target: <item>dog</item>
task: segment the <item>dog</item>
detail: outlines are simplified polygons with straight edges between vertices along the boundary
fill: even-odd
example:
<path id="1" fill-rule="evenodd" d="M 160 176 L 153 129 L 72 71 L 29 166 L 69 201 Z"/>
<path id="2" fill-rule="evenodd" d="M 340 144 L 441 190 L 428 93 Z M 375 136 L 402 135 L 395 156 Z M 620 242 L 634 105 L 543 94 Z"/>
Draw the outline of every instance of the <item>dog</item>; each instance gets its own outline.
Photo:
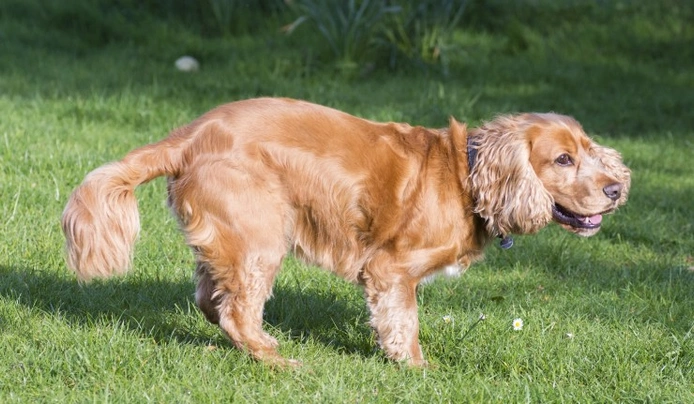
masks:
<path id="1" fill-rule="evenodd" d="M 217 324 L 236 347 L 267 363 L 284 366 L 298 363 L 277 354 L 278 341 L 262 329 L 264 303 L 271 297 L 273 281 L 288 253 L 324 268 L 363 287 L 372 326 L 387 357 L 414 366 L 427 365 L 418 338 L 416 290 L 421 281 L 437 273 L 458 274 L 482 257 L 484 248 L 495 238 L 534 233 L 554 221 L 570 232 L 589 237 L 599 231 L 604 216 L 626 202 L 630 186 L 630 172 L 617 151 L 593 142 L 574 118 L 552 113 L 529 113 L 499 116 L 471 130 L 451 117 L 448 128 L 432 129 L 401 123 L 377 123 L 309 102 L 282 98 L 257 98 L 221 105 L 187 125 L 172 131 L 166 139 L 131 151 L 122 159 L 91 171 L 70 197 L 62 217 L 68 265 L 82 281 L 124 273 L 131 265 L 134 244 L 140 228 L 134 188 L 159 176 L 167 176 L 168 202 L 196 258 L 196 303 L 209 322 Z"/>

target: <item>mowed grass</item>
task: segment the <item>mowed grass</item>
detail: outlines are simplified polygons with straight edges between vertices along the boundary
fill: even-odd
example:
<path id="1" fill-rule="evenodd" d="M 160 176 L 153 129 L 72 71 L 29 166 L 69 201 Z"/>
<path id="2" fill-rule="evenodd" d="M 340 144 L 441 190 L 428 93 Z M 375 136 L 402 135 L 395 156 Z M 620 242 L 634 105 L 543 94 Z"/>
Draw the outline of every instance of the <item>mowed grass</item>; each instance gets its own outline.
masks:
<path id="1" fill-rule="evenodd" d="M 86 32 L 67 31 L 30 2 L 10 1 L 0 6 L 0 298 L 0 402 L 694 402 L 694 164 L 694 73 L 692 9 L 634 6 L 595 19 L 550 15 L 530 25 L 521 19 L 512 29 L 469 27 L 456 33 L 457 52 L 447 76 L 415 68 L 392 72 L 380 68 L 363 77 L 342 77 L 323 62 L 308 60 L 310 43 L 280 36 L 272 26 L 252 34 L 209 38 L 182 24 L 148 17 L 146 27 L 123 21 L 123 33 L 116 40 L 91 43 Z M 297 370 L 275 371 L 233 348 L 217 328 L 207 323 L 194 306 L 193 259 L 165 205 L 165 183 L 161 178 L 138 189 L 142 229 L 130 275 L 80 286 L 64 264 L 59 218 L 69 193 L 92 168 L 119 158 L 133 148 L 158 139 L 219 103 L 261 95 L 300 97 L 373 119 L 403 121 L 435 127 L 446 126 L 449 114 L 474 125 L 501 112 L 553 110 L 575 116 L 598 141 L 621 151 L 634 176 L 629 204 L 605 219 L 601 233 L 589 239 L 576 238 L 553 225 L 533 236 L 516 237 L 514 247 L 506 252 L 491 244 L 486 259 L 458 279 L 440 279 L 418 291 L 422 343 L 430 368 L 411 370 L 388 361 L 376 347 L 360 289 L 324 271 L 288 259 L 265 310 L 266 328 L 281 341 L 280 353 L 304 362 Z M 189 52 L 201 59 L 202 70 L 194 75 L 174 71 L 173 60 Z M 525 321 L 522 331 L 511 328 L 515 317 Z"/>

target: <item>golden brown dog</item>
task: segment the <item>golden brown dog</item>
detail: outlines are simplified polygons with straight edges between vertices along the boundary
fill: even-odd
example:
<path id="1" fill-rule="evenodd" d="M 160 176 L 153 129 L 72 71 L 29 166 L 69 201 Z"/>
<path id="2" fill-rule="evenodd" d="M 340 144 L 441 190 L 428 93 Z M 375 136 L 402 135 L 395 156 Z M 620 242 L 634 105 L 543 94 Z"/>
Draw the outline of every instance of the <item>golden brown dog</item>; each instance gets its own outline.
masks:
<path id="1" fill-rule="evenodd" d="M 448 129 L 435 130 L 398 123 L 376 123 L 311 103 L 287 99 L 260 98 L 231 103 L 212 110 L 187 126 L 174 130 L 167 139 L 132 151 L 123 160 L 103 166 L 90 173 L 69 199 L 61 221 L 67 241 L 67 262 L 82 280 L 124 272 L 129 266 L 140 223 L 133 188 L 158 176 L 168 176 L 169 202 L 197 258 L 197 283 L 196 302 L 209 321 L 218 324 L 234 344 L 259 359 L 276 364 L 288 363 L 276 351 L 277 341 L 262 330 L 264 303 L 271 295 L 273 281 L 287 252 L 319 265 L 363 287 L 379 343 L 389 358 L 417 366 L 425 363 L 418 339 L 416 287 L 424 278 L 443 270 L 447 273 L 461 272 L 481 256 L 485 245 L 495 237 L 536 232 L 553 219 L 570 231 L 589 237 L 600 229 L 602 214 L 612 212 L 627 199 L 631 175 L 616 151 L 595 144 L 573 118 L 555 114 L 528 114 L 501 116 L 471 131 L 452 118 Z"/>

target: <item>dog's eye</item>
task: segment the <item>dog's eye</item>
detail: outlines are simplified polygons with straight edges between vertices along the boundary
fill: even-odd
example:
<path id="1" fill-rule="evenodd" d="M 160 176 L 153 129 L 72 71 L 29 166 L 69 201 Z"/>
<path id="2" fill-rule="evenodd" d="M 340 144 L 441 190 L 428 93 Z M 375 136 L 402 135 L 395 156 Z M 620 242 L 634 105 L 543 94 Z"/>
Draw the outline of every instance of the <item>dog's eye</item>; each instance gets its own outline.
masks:
<path id="1" fill-rule="evenodd" d="M 573 165 L 573 163 L 572 159 L 567 153 L 560 155 L 555 161 L 558 165 L 563 166 L 568 166 Z"/>

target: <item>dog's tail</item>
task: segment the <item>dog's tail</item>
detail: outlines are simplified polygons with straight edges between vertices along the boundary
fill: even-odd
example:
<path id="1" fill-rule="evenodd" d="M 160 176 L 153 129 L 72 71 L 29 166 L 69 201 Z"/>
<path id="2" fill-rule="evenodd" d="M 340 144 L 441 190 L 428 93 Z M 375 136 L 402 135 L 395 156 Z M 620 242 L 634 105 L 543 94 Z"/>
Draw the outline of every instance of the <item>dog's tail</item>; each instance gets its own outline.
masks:
<path id="1" fill-rule="evenodd" d="M 62 228 L 66 238 L 67 265 L 75 271 L 81 280 L 89 280 L 95 277 L 105 277 L 126 272 L 131 265 L 133 248 L 140 226 L 138 210 L 134 190 L 139 185 L 162 175 L 175 176 L 180 168 L 182 156 L 190 136 L 189 129 L 185 127 L 175 131 L 166 139 L 131 151 L 120 161 L 101 166 L 88 174 L 81 185 L 77 187 L 70 197 L 62 215 Z"/>

